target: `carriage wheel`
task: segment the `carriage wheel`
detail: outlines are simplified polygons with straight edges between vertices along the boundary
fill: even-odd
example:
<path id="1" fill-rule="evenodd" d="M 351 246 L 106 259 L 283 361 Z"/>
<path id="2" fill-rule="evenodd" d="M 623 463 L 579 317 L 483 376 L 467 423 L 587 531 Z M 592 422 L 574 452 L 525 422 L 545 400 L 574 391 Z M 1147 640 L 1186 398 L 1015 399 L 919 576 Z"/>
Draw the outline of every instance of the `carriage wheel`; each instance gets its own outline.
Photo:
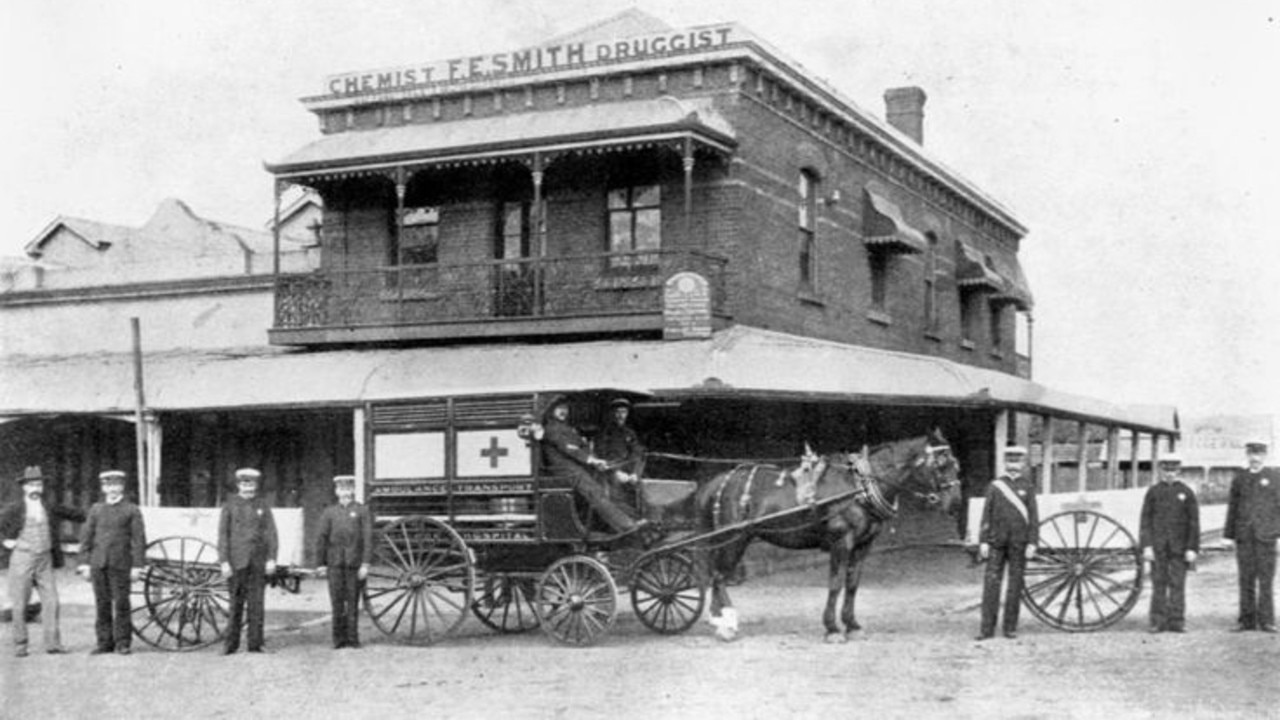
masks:
<path id="1" fill-rule="evenodd" d="M 1070 632 L 1093 631 L 1107 627 L 1126 615 L 1135 605 L 1141 592 L 1143 568 L 1139 549 L 1132 535 L 1123 527 L 1107 516 L 1091 511 L 1070 511 L 1053 515 L 1040 523 L 1038 555 L 1027 564 L 1023 600 L 1036 617 L 1052 627 Z"/>
<path id="2" fill-rule="evenodd" d="M 662 634 L 679 634 L 689 629 L 701 615 L 705 601 L 705 592 L 692 559 L 686 553 L 676 552 L 654 556 L 642 562 L 633 572 L 631 586 L 631 598 L 634 611 L 644 625 L 653 631 Z"/>
<path id="3" fill-rule="evenodd" d="M 378 530 L 373 557 L 364 590 L 365 607 L 375 626 L 385 634 L 407 643 L 431 644 L 454 632 L 466 617 L 472 602 L 474 579 L 474 561 L 461 536 L 447 525 L 432 518 L 414 516 L 395 521 Z"/>
<path id="4" fill-rule="evenodd" d="M 556 561 L 543 574 L 538 583 L 535 608 L 543 629 L 560 643 L 583 646 L 592 644 L 609 631 L 615 621 L 617 612 L 617 587 L 607 568 L 597 560 L 584 556 L 569 556 Z"/>
<path id="5" fill-rule="evenodd" d="M 149 645 L 167 651 L 183 651 L 201 648 L 222 640 L 228 629 L 230 602 L 228 582 L 222 577 L 216 548 L 205 541 L 190 537 L 167 537 L 148 543 L 145 552 L 148 568 L 142 581 L 132 583 L 132 622 L 136 636 Z"/>
<path id="6" fill-rule="evenodd" d="M 471 609 L 477 618 L 488 627 L 505 634 L 523 633 L 538 627 L 539 621 L 534 606 L 535 580 L 503 574 L 490 574 L 484 578 Z"/>

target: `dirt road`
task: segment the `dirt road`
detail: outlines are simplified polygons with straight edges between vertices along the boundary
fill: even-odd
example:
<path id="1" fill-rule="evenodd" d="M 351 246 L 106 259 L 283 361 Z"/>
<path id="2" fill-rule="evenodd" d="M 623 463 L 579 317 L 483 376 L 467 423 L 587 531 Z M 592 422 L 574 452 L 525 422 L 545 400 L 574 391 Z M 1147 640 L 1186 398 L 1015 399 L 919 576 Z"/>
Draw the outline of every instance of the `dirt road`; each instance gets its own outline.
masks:
<path id="1" fill-rule="evenodd" d="M 1075 635 L 1049 630 L 1025 614 L 1019 639 L 973 642 L 980 572 L 957 548 L 880 553 L 867 569 L 858 608 L 865 631 L 847 645 L 823 644 L 819 619 L 825 596 L 824 571 L 795 571 L 749 580 L 733 592 L 744 618 L 743 637 L 731 645 L 718 642 L 704 623 L 679 637 L 656 637 L 640 625 L 625 605 L 615 630 L 600 646 L 583 649 L 558 647 L 540 633 L 500 637 L 469 621 L 459 637 L 441 646 L 418 648 L 387 644 L 368 626 L 363 650 L 330 651 L 322 581 L 307 581 L 301 596 L 268 595 L 269 655 L 221 657 L 213 648 L 180 655 L 141 650 L 128 657 L 89 657 L 93 624 L 86 587 L 65 575 L 64 637 L 75 652 L 69 656 L 34 655 L 22 661 L 0 654 L 0 715 L 6 718 L 65 717 L 295 717 L 567 718 L 992 717 L 1080 718 L 1280 717 L 1280 643 L 1275 635 L 1228 633 L 1234 615 L 1235 571 L 1231 556 L 1209 557 L 1191 579 L 1188 634 L 1146 634 L 1146 595 L 1131 615 L 1102 633 Z"/>

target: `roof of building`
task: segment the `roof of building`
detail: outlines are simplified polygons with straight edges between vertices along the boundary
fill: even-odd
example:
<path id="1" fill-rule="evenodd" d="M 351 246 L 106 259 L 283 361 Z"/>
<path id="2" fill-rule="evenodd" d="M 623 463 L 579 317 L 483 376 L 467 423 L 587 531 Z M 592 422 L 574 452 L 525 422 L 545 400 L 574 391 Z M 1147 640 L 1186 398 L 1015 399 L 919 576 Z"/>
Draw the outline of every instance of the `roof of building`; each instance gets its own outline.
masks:
<path id="1" fill-rule="evenodd" d="M 938 358 L 835 343 L 735 325 L 704 340 L 664 341 L 615 340 L 581 343 L 296 352 L 272 347 L 214 352 L 157 353 L 144 359 L 147 406 L 159 411 L 314 406 L 354 406 L 367 402 L 433 397 L 612 388 L 670 397 L 762 397 L 961 407 L 1004 408 L 1166 433 L 1179 432 L 1174 409 L 1135 411 L 1103 401 L 1059 392 L 1020 378 Z M 131 356 L 125 354 L 48 358 L 9 357 L 0 361 L 0 416 L 59 413 L 130 413 L 135 406 Z"/>
<path id="2" fill-rule="evenodd" d="M 860 107 L 836 88 L 737 23 L 723 23 L 676 29 L 634 8 L 529 48 L 501 53 L 335 75 L 325 79 L 331 93 L 303 98 L 303 104 L 316 112 L 369 104 L 401 103 L 451 93 L 488 91 L 537 83 L 559 82 L 609 74 L 628 73 L 689 64 L 693 57 L 701 61 L 746 60 L 761 67 L 823 106 L 825 110 L 878 140 L 911 165 L 948 186 L 1021 237 L 1027 230 L 1010 210 L 889 123 Z M 480 72 L 452 77 L 453 69 L 469 66 L 472 60 L 508 59 L 520 54 L 579 43 L 589 51 L 613 46 L 611 42 L 671 36 L 694 37 L 706 32 L 722 40 L 704 48 L 691 41 L 678 48 L 641 56 L 612 53 L 585 57 L 579 62 L 539 62 L 528 70 L 517 70 L 511 65 L 489 67 Z M 424 80 L 427 67 L 434 67 L 440 71 Z M 449 122 L 461 124 L 481 122 L 474 118 Z M 341 91 L 347 81 L 355 81 L 350 92 Z M 373 133 L 379 130 L 360 130 L 342 134 Z"/>
<path id="3" fill-rule="evenodd" d="M 643 141 L 689 133 L 721 147 L 735 144 L 733 127 L 705 100 L 685 100 L 667 96 L 659 98 L 574 107 L 542 112 L 523 112 L 479 118 L 471 121 L 405 125 L 326 135 L 267 167 L 277 174 L 312 171 L 332 167 L 373 166 L 415 159 L 469 158 L 555 147 L 571 143 L 577 146 L 599 142 Z"/>

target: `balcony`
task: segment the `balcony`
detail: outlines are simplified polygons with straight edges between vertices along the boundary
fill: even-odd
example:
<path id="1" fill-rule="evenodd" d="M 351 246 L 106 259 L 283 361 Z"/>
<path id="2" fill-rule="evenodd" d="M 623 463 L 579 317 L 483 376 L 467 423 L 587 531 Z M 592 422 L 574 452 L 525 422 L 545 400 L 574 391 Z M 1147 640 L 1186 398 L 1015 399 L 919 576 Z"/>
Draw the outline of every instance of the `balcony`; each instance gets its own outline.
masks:
<path id="1" fill-rule="evenodd" d="M 329 270 L 278 276 L 275 291 L 275 323 L 269 334 L 273 345 L 310 345 L 450 339 L 581 335 L 662 332 L 668 315 L 666 281 L 679 272 L 693 272 L 706 279 L 710 314 L 714 322 L 725 320 L 725 259 L 693 251 L 652 251 L 448 264 L 408 265 L 359 270 Z"/>

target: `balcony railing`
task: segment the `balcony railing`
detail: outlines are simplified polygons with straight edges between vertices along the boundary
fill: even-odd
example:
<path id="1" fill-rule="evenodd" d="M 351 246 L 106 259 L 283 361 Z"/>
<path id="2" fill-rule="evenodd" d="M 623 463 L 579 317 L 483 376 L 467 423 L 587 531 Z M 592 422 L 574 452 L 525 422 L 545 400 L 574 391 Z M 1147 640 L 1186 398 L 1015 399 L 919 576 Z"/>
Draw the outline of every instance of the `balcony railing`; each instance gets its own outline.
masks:
<path id="1" fill-rule="evenodd" d="M 479 322 L 499 320 L 644 315 L 662 316 L 665 281 L 677 272 L 692 271 L 708 280 L 712 315 L 720 314 L 724 306 L 725 259 L 693 251 L 651 251 L 532 259 L 398 266 L 361 270 L 322 270 L 305 274 L 282 275 L 277 279 L 275 301 L 275 328 L 279 330 Z"/>

